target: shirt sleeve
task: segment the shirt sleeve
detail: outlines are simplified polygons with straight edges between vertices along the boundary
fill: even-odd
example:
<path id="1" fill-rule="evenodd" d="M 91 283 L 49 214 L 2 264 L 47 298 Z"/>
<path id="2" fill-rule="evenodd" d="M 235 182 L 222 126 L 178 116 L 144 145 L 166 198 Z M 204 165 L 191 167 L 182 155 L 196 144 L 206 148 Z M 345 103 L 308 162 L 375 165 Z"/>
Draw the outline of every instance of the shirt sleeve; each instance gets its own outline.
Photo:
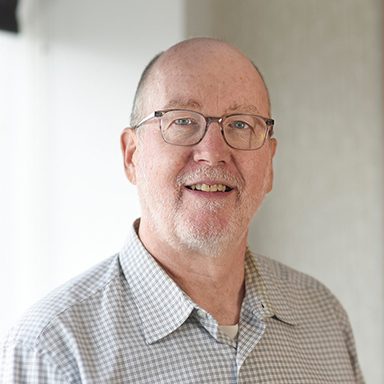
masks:
<path id="1" fill-rule="evenodd" d="M 346 340 L 347 348 L 348 348 L 351 359 L 351 364 L 354 371 L 355 376 L 357 384 L 363 384 L 365 383 L 362 372 L 359 365 L 355 343 L 351 326 L 347 318 L 347 323 L 345 328 Z"/>
<path id="2" fill-rule="evenodd" d="M 346 346 L 349 354 L 356 384 L 365 384 L 363 376 L 359 363 L 352 328 L 347 314 L 345 310 L 335 297 L 336 305 L 336 312 L 338 319 L 339 323 L 340 323 L 344 333 L 345 341 Z"/>
<path id="3" fill-rule="evenodd" d="M 0 383 L 5 384 L 70 384 L 59 367 L 53 362 L 48 353 L 44 353 L 29 346 L 26 346 L 21 343 L 15 344 L 10 343 L 6 344 L 2 345 L 0 365 Z"/>

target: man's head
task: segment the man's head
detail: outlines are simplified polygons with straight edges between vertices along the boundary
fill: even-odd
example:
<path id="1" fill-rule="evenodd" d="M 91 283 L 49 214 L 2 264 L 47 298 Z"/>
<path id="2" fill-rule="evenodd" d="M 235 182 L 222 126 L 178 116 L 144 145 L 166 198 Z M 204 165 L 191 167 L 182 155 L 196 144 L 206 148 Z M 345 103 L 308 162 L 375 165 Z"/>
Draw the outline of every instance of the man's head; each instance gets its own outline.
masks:
<path id="1" fill-rule="evenodd" d="M 160 118 L 152 118 L 135 130 L 128 129 L 123 132 L 122 139 L 126 173 L 130 181 L 137 185 L 142 209 L 140 232 L 145 238 L 150 232 L 161 242 L 174 248 L 189 249 L 212 254 L 218 253 L 230 244 L 245 242 L 249 223 L 266 193 L 270 191 L 272 184 L 272 159 L 275 149 L 276 142 L 267 135 L 264 144 L 257 150 L 234 149 L 228 145 L 217 121 L 211 123 L 200 142 L 190 146 L 174 145 L 165 142 L 160 131 Z M 230 114 L 252 114 L 268 118 L 270 114 L 269 96 L 262 77 L 250 60 L 235 48 L 221 41 L 200 38 L 181 42 L 158 56 L 151 64 L 142 78 L 136 95 L 132 118 L 133 125 L 137 125 L 140 120 L 155 111 L 174 109 L 190 110 L 211 117 L 219 117 Z M 191 121 L 177 120 L 177 125 L 190 125 Z M 235 120 L 231 125 L 243 123 Z"/>

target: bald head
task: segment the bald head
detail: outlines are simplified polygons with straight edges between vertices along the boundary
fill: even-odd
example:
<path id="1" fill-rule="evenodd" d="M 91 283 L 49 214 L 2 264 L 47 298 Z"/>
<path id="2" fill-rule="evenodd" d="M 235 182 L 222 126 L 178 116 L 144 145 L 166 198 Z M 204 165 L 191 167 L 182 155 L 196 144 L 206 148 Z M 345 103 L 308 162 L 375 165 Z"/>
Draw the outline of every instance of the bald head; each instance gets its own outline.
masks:
<path id="1" fill-rule="evenodd" d="M 258 95 L 257 104 L 266 105 L 266 111 L 247 111 L 270 116 L 270 104 L 268 90 L 260 73 L 254 63 L 239 50 L 225 42 L 210 38 L 195 38 L 180 42 L 154 57 L 144 70 L 136 91 L 131 117 L 131 127 L 136 126 L 143 117 L 154 110 L 172 107 L 177 104 L 177 100 L 167 100 L 167 105 L 159 103 L 158 95 L 161 89 L 165 93 L 169 85 L 179 84 L 179 95 L 183 103 L 188 101 L 190 87 L 183 93 L 183 86 L 193 78 L 197 88 L 198 93 L 208 92 L 214 97 L 218 97 L 231 90 L 219 89 L 223 79 L 228 80 L 232 78 L 238 83 L 243 82 L 244 88 L 249 88 L 251 76 Z M 192 108 L 196 100 L 190 99 Z M 199 82 L 202 84 L 199 92 Z"/>

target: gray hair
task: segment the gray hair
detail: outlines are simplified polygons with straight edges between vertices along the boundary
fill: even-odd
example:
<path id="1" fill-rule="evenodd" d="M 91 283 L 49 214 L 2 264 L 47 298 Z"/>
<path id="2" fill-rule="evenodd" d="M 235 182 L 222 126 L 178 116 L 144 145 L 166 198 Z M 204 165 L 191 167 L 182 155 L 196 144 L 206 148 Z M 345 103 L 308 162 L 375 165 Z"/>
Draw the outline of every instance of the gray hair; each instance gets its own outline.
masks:
<path id="1" fill-rule="evenodd" d="M 161 52 L 151 59 L 151 60 L 147 65 L 142 73 L 135 93 L 132 110 L 130 120 L 130 126 L 135 127 L 139 123 L 142 118 L 143 103 L 144 89 L 150 72 L 154 65 L 160 57 L 164 52 Z"/>

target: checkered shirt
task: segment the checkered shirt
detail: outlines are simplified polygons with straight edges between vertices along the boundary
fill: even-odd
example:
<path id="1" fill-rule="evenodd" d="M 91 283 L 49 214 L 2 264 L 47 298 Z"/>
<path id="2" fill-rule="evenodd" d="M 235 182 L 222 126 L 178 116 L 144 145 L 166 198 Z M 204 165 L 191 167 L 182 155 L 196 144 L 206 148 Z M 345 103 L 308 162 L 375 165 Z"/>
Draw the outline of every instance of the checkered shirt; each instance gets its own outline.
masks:
<path id="1" fill-rule="evenodd" d="M 128 240 L 121 252 L 61 287 L 35 305 L 9 334 L 3 345 L 0 367 L 0 383 L 5 384 L 86 383 L 90 384 L 151 383 L 211 383 L 282 383 L 287 384 L 364 383 L 358 364 L 351 328 L 346 313 L 332 294 L 316 280 L 262 256 L 246 255 L 245 275 L 246 293 L 242 306 L 237 340 L 232 339 L 220 330 L 215 319 L 192 301 L 159 266 L 145 249 L 133 229 Z"/>

